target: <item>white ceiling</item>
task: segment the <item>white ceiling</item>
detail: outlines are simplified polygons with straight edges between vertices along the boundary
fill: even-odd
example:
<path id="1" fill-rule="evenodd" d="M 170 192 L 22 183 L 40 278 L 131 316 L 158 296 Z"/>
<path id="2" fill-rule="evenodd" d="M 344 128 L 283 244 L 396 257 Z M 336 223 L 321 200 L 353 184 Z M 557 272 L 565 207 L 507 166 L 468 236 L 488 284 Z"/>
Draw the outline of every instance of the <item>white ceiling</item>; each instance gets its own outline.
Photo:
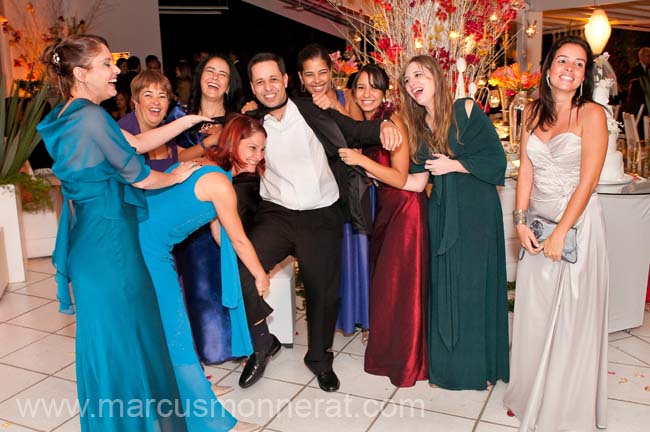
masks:
<path id="1" fill-rule="evenodd" d="M 604 9 L 608 16 L 611 27 L 617 29 L 650 32 L 650 1 L 631 1 L 605 4 L 605 2 L 598 2 L 598 7 Z M 563 8 L 543 11 L 543 26 L 545 34 L 572 28 L 579 28 L 585 25 L 595 8 L 593 4 L 588 6 Z M 536 7 L 534 2 L 533 4 L 533 11 Z M 548 3 L 538 1 L 535 3 Z"/>
<path id="2" fill-rule="evenodd" d="M 588 20 L 596 6 L 605 10 L 613 28 L 627 30 L 650 32 L 650 0 L 637 1 L 615 0 L 598 1 L 578 0 L 527 0 L 531 11 L 543 11 L 543 33 L 551 33 L 573 29 L 582 28 Z M 340 36 L 347 23 L 346 19 L 325 0 L 243 0 L 286 17 L 335 35 Z M 343 5 L 352 10 L 363 9 L 364 3 L 372 0 L 337 0 Z"/>

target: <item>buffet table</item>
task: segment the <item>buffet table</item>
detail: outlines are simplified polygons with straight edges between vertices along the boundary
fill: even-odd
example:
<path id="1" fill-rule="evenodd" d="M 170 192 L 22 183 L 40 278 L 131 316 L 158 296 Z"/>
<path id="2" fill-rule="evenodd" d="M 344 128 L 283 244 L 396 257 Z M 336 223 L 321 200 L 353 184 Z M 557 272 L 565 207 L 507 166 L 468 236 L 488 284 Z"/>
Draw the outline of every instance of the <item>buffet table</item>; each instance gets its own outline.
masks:
<path id="1" fill-rule="evenodd" d="M 607 244 L 610 269 L 609 325 L 610 332 L 641 326 L 643 322 L 645 300 L 650 260 L 650 181 L 637 180 L 626 185 L 610 186 L 598 186 L 597 191 L 602 205 L 607 235 Z"/>
<path id="2" fill-rule="evenodd" d="M 609 324 L 609 331 L 613 332 L 642 325 L 650 259 L 650 180 L 637 180 L 624 185 L 600 186 L 596 189 L 602 205 L 607 235 L 607 242 L 610 270 Z M 504 215 L 507 275 L 509 281 L 515 280 L 520 244 L 512 222 L 512 214 L 515 204 L 516 181 L 507 177 L 505 186 L 498 188 Z"/>

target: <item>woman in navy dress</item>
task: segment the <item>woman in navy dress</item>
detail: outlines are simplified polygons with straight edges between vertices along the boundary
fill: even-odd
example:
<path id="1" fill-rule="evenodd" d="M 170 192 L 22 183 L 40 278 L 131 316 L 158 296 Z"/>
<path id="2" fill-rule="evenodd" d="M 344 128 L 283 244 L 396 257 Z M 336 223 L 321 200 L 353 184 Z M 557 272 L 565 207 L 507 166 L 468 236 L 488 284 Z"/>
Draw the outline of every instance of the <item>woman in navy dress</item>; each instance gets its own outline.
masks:
<path id="1" fill-rule="evenodd" d="M 250 242 L 245 234 L 237 212 L 236 196 L 231 183 L 231 174 L 243 171 L 255 172 L 263 167 L 258 165 L 263 159 L 266 134 L 259 121 L 235 113 L 233 119 L 226 123 L 216 148 L 208 150 L 207 157 L 200 160 L 201 168 L 182 185 L 147 193 L 149 217 L 140 223 L 140 241 L 145 261 L 152 277 L 158 299 L 168 346 L 182 399 L 190 406 L 200 405 L 211 407 L 209 415 L 189 415 L 186 420 L 189 432 L 239 430 L 257 430 L 256 426 L 242 422 L 235 426 L 236 420 L 219 402 L 213 393 L 210 382 L 204 376 L 201 364 L 194 347 L 190 325 L 172 256 L 173 247 L 203 225 L 209 224 L 213 238 L 220 246 L 220 268 L 221 292 L 217 299 L 226 310 L 231 324 L 229 333 L 221 334 L 234 356 L 246 356 L 253 353 L 242 296 L 237 259 L 237 255 L 254 277 L 258 292 L 261 296 L 269 287 L 269 276 L 264 271 Z"/>
<path id="2" fill-rule="evenodd" d="M 228 340 L 224 335 L 231 333 L 231 321 L 227 310 L 216 300 L 221 296 L 220 259 L 220 249 L 212 237 L 209 225 L 205 224 L 175 248 L 179 274 L 180 274 L 190 321 L 199 357 L 204 364 L 219 364 L 237 357 L 232 351 Z M 205 115 L 219 120 L 214 126 L 184 133 L 177 137 L 179 147 L 186 148 L 181 155 L 181 160 L 188 154 L 201 156 L 209 147 L 217 144 L 226 114 L 240 111 L 243 102 L 241 77 L 226 57 L 219 54 L 213 54 L 201 62 L 197 67 L 192 84 L 188 113 Z M 170 119 L 182 117 L 187 114 L 178 106 L 171 111 Z M 233 181 L 237 183 L 237 177 Z"/>
<path id="3" fill-rule="evenodd" d="M 84 35 L 71 37 L 47 49 L 43 55 L 50 81 L 58 87 L 66 101 L 53 109 L 37 127 L 54 161 L 53 171 L 61 182 L 64 201 L 53 259 L 61 313 L 75 314 L 69 287 L 71 281 L 77 313 L 76 358 L 77 393 L 80 405 L 86 407 L 80 416 L 81 430 L 85 432 L 104 431 L 137 432 L 186 431 L 185 420 L 172 410 L 180 397 L 164 335 L 157 300 L 138 244 L 138 221 L 146 218 L 147 210 L 143 189 L 156 189 L 184 181 L 197 168 L 192 164 L 182 164 L 167 174 L 152 171 L 135 151 L 148 152 L 204 118 L 197 116 L 188 117 L 138 137 L 122 132 L 110 115 L 100 107 L 99 103 L 115 95 L 115 83 L 119 69 L 114 64 L 105 40 L 97 36 Z M 152 400 L 159 409 L 147 410 L 147 415 L 133 416 L 127 409 L 135 404 L 148 407 Z M 69 206 L 74 205 L 74 220 Z"/>

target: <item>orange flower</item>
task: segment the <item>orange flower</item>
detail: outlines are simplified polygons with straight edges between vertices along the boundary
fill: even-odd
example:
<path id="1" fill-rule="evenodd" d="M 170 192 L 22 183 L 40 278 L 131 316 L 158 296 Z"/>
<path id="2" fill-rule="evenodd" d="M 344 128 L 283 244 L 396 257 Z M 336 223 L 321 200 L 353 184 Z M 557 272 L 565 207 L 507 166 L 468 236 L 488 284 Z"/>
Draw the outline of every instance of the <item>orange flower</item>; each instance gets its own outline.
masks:
<path id="1" fill-rule="evenodd" d="M 529 92 L 535 89 L 541 78 L 541 74 L 539 71 L 535 72 L 530 72 L 530 70 L 522 71 L 518 63 L 515 63 L 509 66 L 504 66 L 493 71 L 489 79 L 489 85 L 502 87 L 513 93 L 521 91 L 527 91 Z"/>

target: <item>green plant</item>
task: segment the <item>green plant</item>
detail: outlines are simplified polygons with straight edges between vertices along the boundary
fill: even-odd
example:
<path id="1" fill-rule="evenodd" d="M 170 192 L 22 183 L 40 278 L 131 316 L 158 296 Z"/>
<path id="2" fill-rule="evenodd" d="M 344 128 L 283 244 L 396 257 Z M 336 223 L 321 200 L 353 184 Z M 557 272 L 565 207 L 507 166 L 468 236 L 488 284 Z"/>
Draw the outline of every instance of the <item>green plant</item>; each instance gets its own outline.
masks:
<path id="1" fill-rule="evenodd" d="M 42 89 L 34 94 L 31 98 L 27 99 L 20 97 L 18 85 L 14 87 L 11 97 L 7 98 L 5 88 L 5 80 L 3 76 L 0 80 L 0 127 L 0 137 L 4 137 L 0 144 L 0 179 L 7 177 L 18 172 L 27 160 L 40 140 L 40 136 L 35 129 L 42 118 L 46 103 L 46 90 Z"/>
<path id="2" fill-rule="evenodd" d="M 32 213 L 43 211 L 47 209 L 53 210 L 53 203 L 49 193 L 52 185 L 48 180 L 42 177 L 32 176 L 26 173 L 17 173 L 0 179 L 0 187 L 9 184 L 14 184 L 20 189 L 22 206 L 23 210 Z"/>
<path id="3" fill-rule="evenodd" d="M 24 210 L 32 212 L 52 207 L 49 191 L 51 184 L 46 180 L 30 176 L 19 172 L 40 140 L 40 136 L 35 128 L 42 118 L 47 103 L 46 98 L 47 90 L 43 88 L 33 93 L 30 98 L 21 97 L 19 85 L 14 85 L 10 98 L 6 94 L 5 80 L 3 76 L 0 80 L 0 138 L 0 185 L 15 184 L 19 186 L 22 193 Z"/>

